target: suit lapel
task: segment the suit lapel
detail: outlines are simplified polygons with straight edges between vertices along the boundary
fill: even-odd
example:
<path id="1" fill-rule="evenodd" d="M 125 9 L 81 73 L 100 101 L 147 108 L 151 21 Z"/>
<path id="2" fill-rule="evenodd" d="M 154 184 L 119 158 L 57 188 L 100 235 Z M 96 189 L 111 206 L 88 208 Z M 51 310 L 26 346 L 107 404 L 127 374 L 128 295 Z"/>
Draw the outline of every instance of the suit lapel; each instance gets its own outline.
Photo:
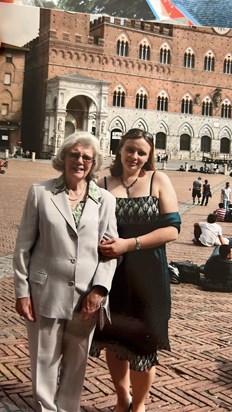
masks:
<path id="1" fill-rule="evenodd" d="M 75 232 L 77 233 L 77 231 L 73 215 L 72 214 L 71 208 L 68 202 L 68 200 L 65 191 L 62 191 L 52 196 L 51 200 L 59 211 L 63 217 Z"/>
<path id="2" fill-rule="evenodd" d="M 97 218 L 97 223 L 98 221 L 100 203 L 94 200 L 90 197 L 88 197 L 82 214 L 80 221 L 78 225 L 78 231 L 82 229 L 86 224 L 92 224 Z M 98 190 L 98 197 L 100 197 L 99 187 Z"/>

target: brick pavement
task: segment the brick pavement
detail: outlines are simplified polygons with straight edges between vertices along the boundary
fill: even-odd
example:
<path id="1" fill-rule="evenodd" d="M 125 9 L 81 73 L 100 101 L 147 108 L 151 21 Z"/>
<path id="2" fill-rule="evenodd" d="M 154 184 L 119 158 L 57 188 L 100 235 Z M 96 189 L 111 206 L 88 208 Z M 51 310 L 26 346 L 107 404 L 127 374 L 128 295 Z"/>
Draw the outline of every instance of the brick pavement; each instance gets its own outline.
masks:
<path id="1" fill-rule="evenodd" d="M 231 319 L 231 296 L 227 293 L 213 293 L 201 291 L 197 286 L 186 284 L 172 285 L 172 318 L 170 322 L 170 336 L 172 352 L 164 351 L 159 355 L 160 364 L 157 368 L 157 376 L 147 401 L 147 410 L 157 412 L 161 410 L 173 412 L 202 411 L 232 411 L 232 336 L 230 323 Z M 6 175 L 0 175 L 0 194 L 1 198 L 0 223 L 0 412 L 20 412 L 33 411 L 27 343 L 24 323 L 14 311 L 14 300 L 12 282 L 11 256 L 26 194 L 29 186 L 32 182 L 42 180 L 57 175 L 48 162 L 32 162 L 28 160 L 11 160 Z M 189 259 L 198 264 L 203 264 L 213 249 L 195 246 L 192 242 L 193 234 L 193 223 L 206 218 L 207 214 L 218 205 L 220 187 L 229 178 L 222 175 L 202 175 L 202 179 L 207 178 L 213 188 L 213 196 L 208 206 L 192 206 L 190 189 L 193 180 L 199 174 L 171 171 L 167 171 L 177 191 L 183 224 L 179 239 L 167 247 L 168 259 L 173 260 Z M 106 366 L 103 354 L 100 360 L 89 358 L 82 400 L 83 412 L 110 412 L 115 403 L 114 390 Z M 232 228 L 231 223 L 222 223 L 224 235 L 231 236 Z"/>

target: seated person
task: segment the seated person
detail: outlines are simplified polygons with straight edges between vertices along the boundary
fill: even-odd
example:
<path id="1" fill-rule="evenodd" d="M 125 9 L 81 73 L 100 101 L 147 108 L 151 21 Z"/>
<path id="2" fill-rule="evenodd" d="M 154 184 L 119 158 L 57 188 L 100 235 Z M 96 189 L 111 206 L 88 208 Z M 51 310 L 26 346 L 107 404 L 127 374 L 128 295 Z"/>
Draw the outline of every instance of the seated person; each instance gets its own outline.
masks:
<path id="1" fill-rule="evenodd" d="M 231 205 L 232 207 L 231 203 L 229 203 L 228 208 L 226 211 L 226 212 L 224 220 L 226 222 L 232 222 L 232 209 Z"/>
<path id="2" fill-rule="evenodd" d="M 204 271 L 205 279 L 201 279 L 201 286 L 206 290 L 215 291 L 219 291 L 232 292 L 232 246 L 223 244 L 219 247 L 216 247 L 209 259 L 207 261 L 204 267 Z"/>
<path id="3" fill-rule="evenodd" d="M 207 218 L 207 222 L 203 222 L 195 223 L 194 226 L 194 238 L 195 236 L 194 242 L 199 245 L 204 246 L 210 247 L 211 246 L 218 246 L 222 244 L 229 244 L 229 239 L 223 237 L 222 234 L 222 230 L 221 226 L 216 223 L 216 215 L 212 213 L 210 214 L 209 214 Z"/>
<path id="4" fill-rule="evenodd" d="M 223 207 L 223 203 L 219 203 L 218 208 L 213 212 L 216 216 L 216 221 L 223 221 L 225 220 L 225 216 L 227 211 L 228 210 Z"/>

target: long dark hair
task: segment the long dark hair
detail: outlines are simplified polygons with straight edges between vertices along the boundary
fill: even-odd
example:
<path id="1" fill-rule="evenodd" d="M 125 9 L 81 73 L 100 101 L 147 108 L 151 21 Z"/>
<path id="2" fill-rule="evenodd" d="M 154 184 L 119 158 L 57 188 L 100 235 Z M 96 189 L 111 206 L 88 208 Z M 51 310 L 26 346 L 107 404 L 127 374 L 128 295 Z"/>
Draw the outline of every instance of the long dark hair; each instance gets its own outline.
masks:
<path id="1" fill-rule="evenodd" d="M 121 160 L 121 156 L 120 151 L 123 146 L 127 140 L 132 139 L 136 140 L 142 138 L 149 144 L 151 150 L 150 151 L 149 157 L 147 161 L 144 165 L 142 169 L 145 170 L 149 170 L 154 171 L 155 169 L 154 152 L 154 142 L 152 134 L 138 128 L 134 128 L 129 130 L 126 134 L 122 136 L 116 152 L 115 160 L 110 168 L 110 172 L 112 176 L 117 177 L 121 176 L 123 171 L 123 168 Z"/>

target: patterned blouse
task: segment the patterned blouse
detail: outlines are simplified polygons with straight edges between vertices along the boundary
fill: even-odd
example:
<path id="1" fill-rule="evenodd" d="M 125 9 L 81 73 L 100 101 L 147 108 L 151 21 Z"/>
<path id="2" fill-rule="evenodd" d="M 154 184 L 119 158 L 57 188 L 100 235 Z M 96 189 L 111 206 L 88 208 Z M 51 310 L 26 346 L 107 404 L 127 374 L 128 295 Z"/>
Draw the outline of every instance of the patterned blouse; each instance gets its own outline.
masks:
<path id="1" fill-rule="evenodd" d="M 97 186 L 94 181 L 90 180 L 88 184 L 88 191 L 87 196 L 85 200 L 83 200 L 76 205 L 75 209 L 72 209 L 70 204 L 70 207 L 77 227 L 83 212 L 87 197 L 88 198 L 89 197 L 97 203 L 98 203 L 98 193 Z M 68 190 L 66 184 L 64 175 L 61 175 L 57 180 L 55 187 L 55 189 L 56 193 L 60 192 L 65 191 L 68 196 Z"/>

